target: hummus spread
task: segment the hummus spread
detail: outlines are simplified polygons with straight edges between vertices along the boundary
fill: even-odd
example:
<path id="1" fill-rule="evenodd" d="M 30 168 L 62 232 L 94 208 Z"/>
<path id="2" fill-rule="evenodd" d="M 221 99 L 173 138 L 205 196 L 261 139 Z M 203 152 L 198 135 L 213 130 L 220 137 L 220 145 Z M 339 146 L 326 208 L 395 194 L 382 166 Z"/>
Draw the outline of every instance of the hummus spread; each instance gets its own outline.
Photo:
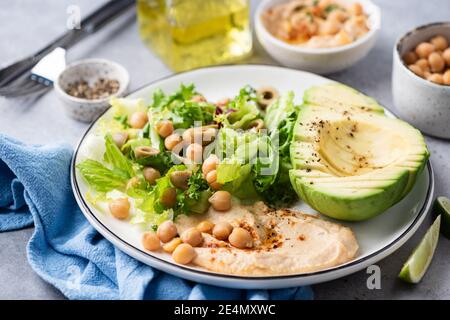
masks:
<path id="1" fill-rule="evenodd" d="M 194 227 L 201 221 L 208 220 L 214 223 L 226 221 L 234 227 L 242 227 L 250 232 L 254 241 L 254 246 L 250 249 L 238 249 L 233 247 L 227 242 L 219 240 L 207 233 L 203 233 L 204 239 L 202 246 L 195 248 L 197 255 L 192 263 L 196 265 L 212 271 L 229 274 L 262 276 L 313 272 L 349 262 L 354 258 L 358 250 L 357 241 L 353 233 L 349 228 L 308 215 L 300 212 L 287 209 L 276 210 L 268 207 L 262 202 L 258 202 L 251 206 L 234 205 L 228 212 L 218 212 L 211 208 L 205 215 L 179 216 L 176 223 L 180 233 L 189 228 Z"/>

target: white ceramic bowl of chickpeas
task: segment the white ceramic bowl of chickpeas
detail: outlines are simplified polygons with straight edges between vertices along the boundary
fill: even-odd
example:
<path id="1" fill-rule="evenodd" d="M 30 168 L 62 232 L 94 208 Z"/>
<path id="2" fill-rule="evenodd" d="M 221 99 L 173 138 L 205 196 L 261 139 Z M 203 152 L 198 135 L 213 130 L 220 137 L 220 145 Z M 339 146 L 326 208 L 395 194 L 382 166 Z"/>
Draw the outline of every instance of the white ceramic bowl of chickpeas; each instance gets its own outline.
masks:
<path id="1" fill-rule="evenodd" d="M 321 74 L 328 74 L 348 68 L 364 58 L 374 46 L 380 26 L 380 9 L 369 0 L 264 0 L 259 5 L 255 14 L 255 31 L 260 43 L 270 56 L 285 66 Z"/>
<path id="2" fill-rule="evenodd" d="M 394 49 L 393 56 L 392 90 L 394 102 L 398 112 L 401 117 L 412 124 L 425 133 L 442 138 L 450 139 L 450 22 L 440 22 L 421 26 L 409 32 L 399 39 Z"/>

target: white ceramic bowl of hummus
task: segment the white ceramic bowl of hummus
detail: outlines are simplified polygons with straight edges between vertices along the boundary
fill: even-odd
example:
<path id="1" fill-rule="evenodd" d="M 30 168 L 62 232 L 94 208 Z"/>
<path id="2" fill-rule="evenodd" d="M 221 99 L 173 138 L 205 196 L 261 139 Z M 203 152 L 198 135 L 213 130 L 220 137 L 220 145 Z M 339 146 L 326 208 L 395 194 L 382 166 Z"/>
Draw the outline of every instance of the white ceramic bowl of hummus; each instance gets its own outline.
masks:
<path id="1" fill-rule="evenodd" d="M 368 32 L 356 40 L 348 44 L 340 46 L 320 48 L 314 48 L 287 43 L 277 38 L 269 32 L 264 24 L 262 17 L 263 13 L 268 9 L 280 4 L 287 2 L 287 0 L 264 0 L 259 5 L 255 14 L 255 29 L 257 37 L 263 48 L 267 51 L 270 56 L 283 65 L 289 67 L 303 70 L 320 74 L 327 74 L 339 71 L 348 68 L 365 57 L 374 46 L 380 25 L 381 18 L 380 9 L 369 0 L 360 0 L 356 1 L 352 0 L 340 1 L 347 3 L 352 3 L 357 2 L 361 4 L 364 12 L 367 16 Z"/>

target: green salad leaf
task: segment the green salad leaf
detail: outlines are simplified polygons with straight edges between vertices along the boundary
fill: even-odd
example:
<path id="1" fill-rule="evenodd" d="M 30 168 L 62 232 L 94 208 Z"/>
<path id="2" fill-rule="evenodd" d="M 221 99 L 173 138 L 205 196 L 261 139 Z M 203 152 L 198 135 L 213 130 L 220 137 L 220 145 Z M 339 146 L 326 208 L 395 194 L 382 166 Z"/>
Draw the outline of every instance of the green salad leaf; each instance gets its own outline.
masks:
<path id="1" fill-rule="evenodd" d="M 115 143 L 112 138 L 111 134 L 108 133 L 105 137 L 105 147 L 106 149 L 104 157 L 105 162 L 111 164 L 114 170 L 119 172 L 123 175 L 129 178 L 133 177 L 135 174 L 132 163 L 121 151 Z"/>
<path id="2" fill-rule="evenodd" d="M 256 90 L 249 86 L 246 86 L 240 90 L 239 94 L 232 100 L 223 108 L 223 113 L 217 116 L 216 117 L 216 121 L 222 123 L 224 127 L 235 129 L 246 129 L 252 121 L 256 119 L 260 116 L 260 112 L 257 106 L 256 101 Z"/>
<path id="3" fill-rule="evenodd" d="M 193 84 L 187 85 L 182 84 L 177 92 L 171 95 L 166 95 L 163 91 L 159 90 L 156 91 L 153 96 L 153 100 L 149 107 L 152 114 L 152 122 L 154 123 L 161 120 L 171 120 L 173 123 L 175 128 L 188 128 L 193 127 L 195 122 L 199 122 L 203 125 L 210 123 L 214 120 L 216 106 L 206 101 L 192 101 L 191 99 L 196 95 L 198 95 Z"/>
<path id="4" fill-rule="evenodd" d="M 298 198 L 291 184 L 289 177 L 289 171 L 293 168 L 290 159 L 290 146 L 293 136 L 293 131 L 298 113 L 298 109 L 293 102 L 294 96 L 293 92 L 288 92 L 268 107 L 264 121 L 269 132 L 272 143 L 278 144 L 279 169 L 275 180 L 272 185 L 263 192 L 263 197 L 271 204 L 277 206 L 285 206 L 290 204 Z"/>
<path id="5" fill-rule="evenodd" d="M 128 177 L 121 172 L 111 170 L 106 167 L 101 163 L 95 160 L 87 159 L 80 163 L 76 166 L 90 187 L 99 192 L 106 192 L 110 191 L 114 189 L 119 189 L 124 187 L 128 180 Z"/>
<path id="6" fill-rule="evenodd" d="M 151 155 L 146 157 L 138 158 L 134 155 L 135 161 L 139 164 L 143 166 L 149 166 L 154 168 L 158 170 L 162 174 L 166 173 L 173 165 L 172 156 L 170 151 L 166 151 L 162 152 L 157 153 L 159 154 Z"/>

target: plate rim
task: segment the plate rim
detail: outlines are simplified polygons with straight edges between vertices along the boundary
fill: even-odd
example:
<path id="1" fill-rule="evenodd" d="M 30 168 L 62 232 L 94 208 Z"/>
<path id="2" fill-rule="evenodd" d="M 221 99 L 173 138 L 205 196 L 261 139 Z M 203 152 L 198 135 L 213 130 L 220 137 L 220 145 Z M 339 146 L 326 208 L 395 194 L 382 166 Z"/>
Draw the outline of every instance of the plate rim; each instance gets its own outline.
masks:
<path id="1" fill-rule="evenodd" d="M 306 279 L 342 271 L 349 271 L 338 278 L 358 271 L 361 269 L 352 270 L 378 257 L 377 262 L 393 253 L 411 237 L 422 223 L 430 208 L 434 192 L 434 171 L 430 160 L 428 159 L 426 165 L 428 171 L 429 179 L 426 196 L 423 204 L 413 221 L 404 232 L 388 244 L 376 251 L 364 257 L 359 258 L 353 261 L 330 268 L 309 273 L 280 275 L 260 276 L 255 276 L 251 277 L 218 273 L 214 273 L 207 270 L 189 268 L 160 258 L 152 255 L 145 251 L 129 243 L 115 234 L 102 222 L 96 217 L 87 204 L 85 199 L 81 194 L 75 172 L 75 162 L 81 145 L 87 136 L 98 121 L 110 109 L 108 108 L 97 117 L 87 128 L 77 143 L 71 161 L 70 172 L 71 185 L 76 201 L 84 215 L 90 224 L 110 242 L 138 260 L 148 265 L 145 259 L 155 260 L 155 263 L 162 264 L 171 268 L 179 269 L 184 272 L 196 274 L 205 277 L 217 278 L 221 280 L 238 280 L 250 283 L 265 281 L 279 281 L 293 279 Z M 269 64 L 245 64 L 231 65 L 212 66 L 168 75 L 147 83 L 127 94 L 126 97 L 157 83 L 183 74 L 192 73 L 209 69 L 217 69 L 233 67 L 261 67 L 279 69 L 299 72 L 313 75 L 334 81 L 325 77 L 308 72 Z M 391 113 L 396 117 L 399 117 L 387 107 L 382 107 Z M 155 268 L 173 274 L 170 270 Z M 181 276 L 177 272 L 176 276 Z M 182 277 L 187 278 L 184 274 Z M 288 287 L 291 285 L 281 287 Z"/>

